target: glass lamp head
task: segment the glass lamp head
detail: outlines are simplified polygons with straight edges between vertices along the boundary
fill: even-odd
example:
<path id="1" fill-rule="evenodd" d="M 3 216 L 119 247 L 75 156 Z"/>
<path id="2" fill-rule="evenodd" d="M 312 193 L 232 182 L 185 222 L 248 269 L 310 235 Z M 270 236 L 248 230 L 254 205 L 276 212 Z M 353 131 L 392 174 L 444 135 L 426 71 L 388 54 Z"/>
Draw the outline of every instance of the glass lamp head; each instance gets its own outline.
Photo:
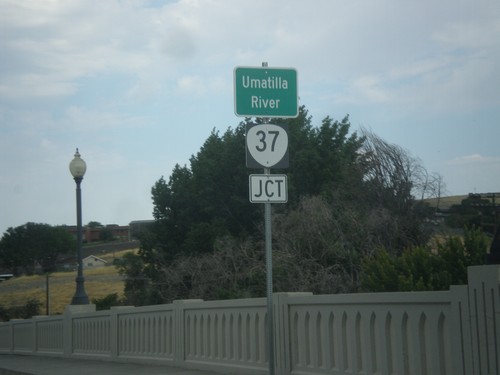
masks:
<path id="1" fill-rule="evenodd" d="M 80 154 L 77 147 L 74 157 L 74 159 L 70 162 L 69 167 L 70 171 L 72 175 L 75 179 L 79 178 L 79 179 L 83 178 L 84 175 L 86 171 L 86 165 L 85 160 L 81 159 Z"/>

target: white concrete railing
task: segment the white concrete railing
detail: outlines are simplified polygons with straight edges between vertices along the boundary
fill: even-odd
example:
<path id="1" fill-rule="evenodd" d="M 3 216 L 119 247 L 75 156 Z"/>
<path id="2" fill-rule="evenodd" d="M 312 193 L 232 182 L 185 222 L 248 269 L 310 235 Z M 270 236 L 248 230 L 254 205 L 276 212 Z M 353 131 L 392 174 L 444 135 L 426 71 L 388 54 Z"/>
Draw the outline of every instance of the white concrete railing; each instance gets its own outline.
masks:
<path id="1" fill-rule="evenodd" d="M 500 266 L 479 266 L 469 268 L 469 286 L 453 286 L 448 292 L 386 293 L 314 296 L 309 293 L 276 293 L 274 299 L 276 374 L 314 374 L 406 374 L 424 375 L 447 374 L 500 374 Z M 7 353 L 88 358 L 125 362 L 157 362 L 187 368 L 211 369 L 215 371 L 248 374 L 267 374 L 266 298 L 206 302 L 201 300 L 176 301 L 172 304 L 142 307 L 119 307 L 106 311 L 68 311 L 62 316 L 43 317 L 0 323 L 0 353 Z"/>

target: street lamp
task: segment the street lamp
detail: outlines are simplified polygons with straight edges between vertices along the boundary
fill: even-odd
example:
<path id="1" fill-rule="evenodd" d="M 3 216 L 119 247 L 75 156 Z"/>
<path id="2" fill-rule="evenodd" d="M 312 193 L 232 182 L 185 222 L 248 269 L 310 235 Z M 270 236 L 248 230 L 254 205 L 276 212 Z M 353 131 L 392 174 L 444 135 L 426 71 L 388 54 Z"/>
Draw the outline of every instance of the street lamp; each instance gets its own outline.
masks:
<path id="1" fill-rule="evenodd" d="M 71 305 L 84 305 L 89 304 L 89 300 L 85 291 L 83 271 L 82 252 L 82 219 L 81 196 L 81 192 L 80 185 L 83 179 L 83 177 L 86 171 L 86 164 L 83 159 L 81 159 L 77 148 L 73 160 L 70 162 L 69 167 L 71 173 L 76 183 L 77 220 L 77 248 L 78 268 L 76 280 L 76 291 L 72 299 Z"/>

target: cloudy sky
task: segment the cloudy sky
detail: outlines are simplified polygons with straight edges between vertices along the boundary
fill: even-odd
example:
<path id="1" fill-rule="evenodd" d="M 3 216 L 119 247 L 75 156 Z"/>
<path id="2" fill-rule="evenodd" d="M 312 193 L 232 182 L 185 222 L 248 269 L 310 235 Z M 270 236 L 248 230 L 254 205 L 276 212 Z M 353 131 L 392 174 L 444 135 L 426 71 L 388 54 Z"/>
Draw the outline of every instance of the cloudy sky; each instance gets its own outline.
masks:
<path id="1" fill-rule="evenodd" d="M 389 142 L 402 146 L 421 161 L 428 170 L 443 175 L 449 195 L 500 191 L 500 1 L 479 0 L 376 0 L 248 0 L 108 0 L 98 1 L 76 0 L 0 0 L 0 233 L 29 221 L 57 224 L 75 224 L 75 184 L 67 168 L 77 146 L 88 167 L 83 183 L 83 223 L 93 220 L 124 225 L 131 221 L 152 218 L 151 187 L 162 175 L 168 178 L 175 164 L 185 165 L 215 127 L 222 131 L 241 122 L 234 114 L 233 69 L 237 66 L 259 66 L 265 61 L 272 67 L 294 67 L 298 73 L 300 103 L 306 106 L 316 125 L 327 115 L 339 120 L 349 113 L 353 131 L 365 126 Z"/>

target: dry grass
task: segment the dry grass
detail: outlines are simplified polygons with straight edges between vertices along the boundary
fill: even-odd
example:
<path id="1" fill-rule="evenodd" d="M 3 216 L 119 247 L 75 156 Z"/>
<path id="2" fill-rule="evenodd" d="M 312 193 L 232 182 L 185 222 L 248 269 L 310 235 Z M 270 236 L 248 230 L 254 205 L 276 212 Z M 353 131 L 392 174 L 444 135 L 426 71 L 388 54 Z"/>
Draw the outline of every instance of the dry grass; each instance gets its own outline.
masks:
<path id="1" fill-rule="evenodd" d="M 36 299 L 42 303 L 41 312 L 45 314 L 46 308 L 46 275 L 35 275 L 33 276 L 23 276 L 0 282 L 0 304 L 6 308 L 14 306 L 22 306 L 30 299 Z M 84 270 L 85 284 L 85 289 L 90 300 L 102 298 L 113 293 L 117 293 L 120 297 L 123 296 L 124 282 L 122 277 L 114 266 L 110 265 L 105 267 Z M 75 291 L 76 285 L 75 281 L 76 275 L 76 271 L 72 272 L 57 272 L 50 275 L 49 280 L 49 297 L 50 315 L 64 313 L 66 305 L 70 304 Z M 100 256 L 103 259 L 107 260 L 112 265 L 113 253 Z M 131 250 L 128 250 L 113 254 L 115 258 L 120 258 L 125 253 Z"/>
<path id="2" fill-rule="evenodd" d="M 453 196 L 441 197 L 439 200 L 439 205 L 441 209 L 448 209 L 453 205 L 460 205 L 462 201 L 462 200 L 467 198 L 467 195 L 460 195 L 458 196 Z M 430 199 L 426 199 L 425 201 L 432 207 L 436 207 L 438 202 L 438 198 L 432 198 Z"/>
<path id="3" fill-rule="evenodd" d="M 439 200 L 439 205 L 441 209 L 449 209 L 453 205 L 460 205 L 463 200 L 469 197 L 469 195 L 458 195 L 454 196 L 450 196 L 442 197 Z M 497 198 L 500 194 L 497 192 L 495 193 L 480 194 L 481 198 L 490 201 L 490 203 L 494 203 L 492 201 L 491 194 L 494 194 Z M 437 198 L 432 198 L 424 200 L 432 207 L 436 207 L 438 200 Z"/>

